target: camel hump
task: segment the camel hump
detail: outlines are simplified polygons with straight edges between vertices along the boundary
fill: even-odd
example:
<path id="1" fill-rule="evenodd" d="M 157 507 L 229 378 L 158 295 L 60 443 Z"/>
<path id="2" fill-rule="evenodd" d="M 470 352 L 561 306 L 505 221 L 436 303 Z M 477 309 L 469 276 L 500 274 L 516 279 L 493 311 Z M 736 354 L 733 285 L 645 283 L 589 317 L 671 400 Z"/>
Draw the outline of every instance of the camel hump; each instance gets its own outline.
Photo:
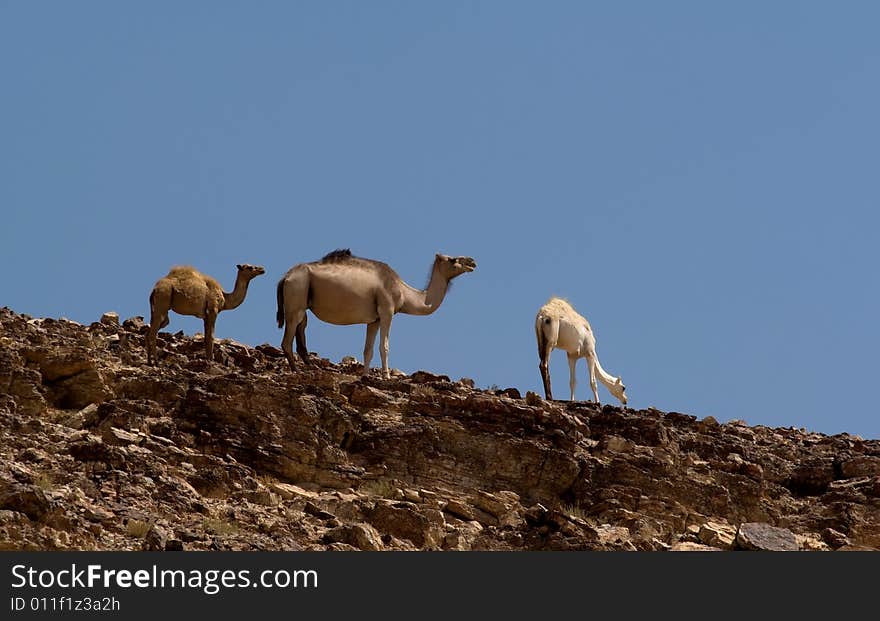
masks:
<path id="1" fill-rule="evenodd" d="M 329 253 L 322 257 L 321 262 L 331 262 L 343 260 L 351 258 L 353 256 L 349 248 L 343 249 L 337 249 Z"/>

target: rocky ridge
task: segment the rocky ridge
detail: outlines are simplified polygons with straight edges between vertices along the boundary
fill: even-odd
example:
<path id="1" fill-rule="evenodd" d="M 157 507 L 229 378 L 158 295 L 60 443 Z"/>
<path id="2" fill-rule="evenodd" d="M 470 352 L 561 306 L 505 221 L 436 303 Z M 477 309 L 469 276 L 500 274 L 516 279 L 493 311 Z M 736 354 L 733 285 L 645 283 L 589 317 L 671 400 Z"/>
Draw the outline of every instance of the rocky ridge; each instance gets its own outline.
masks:
<path id="1" fill-rule="evenodd" d="M 252 348 L 226 339 L 215 343 L 218 361 L 206 363 L 202 339 L 160 332 L 160 367 L 147 367 L 143 318 L 121 321 L 111 312 L 87 327 L 64 319 L 35 319 L 3 308 L 0 312 L 0 549 L 295 550 L 473 550 L 841 550 L 880 549 L 880 442 L 846 434 L 831 436 L 794 429 L 768 428 L 656 410 L 637 410 L 580 402 L 547 402 L 531 392 L 523 398 L 516 389 L 479 390 L 472 383 L 422 371 L 389 379 L 359 378 L 360 366 L 352 358 L 335 365 L 324 358 L 292 375 L 280 350 L 267 344 Z"/>

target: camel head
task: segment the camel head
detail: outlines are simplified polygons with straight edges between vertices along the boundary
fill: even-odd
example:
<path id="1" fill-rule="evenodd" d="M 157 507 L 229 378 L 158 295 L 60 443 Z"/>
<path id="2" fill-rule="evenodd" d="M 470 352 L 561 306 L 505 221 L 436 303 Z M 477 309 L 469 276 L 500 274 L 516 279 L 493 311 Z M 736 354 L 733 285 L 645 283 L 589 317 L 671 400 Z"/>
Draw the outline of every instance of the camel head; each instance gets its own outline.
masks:
<path id="1" fill-rule="evenodd" d="M 620 377 L 617 377 L 614 384 L 608 387 L 610 392 L 625 406 L 627 403 L 627 396 L 625 393 L 626 388 L 622 381 Z"/>
<path id="2" fill-rule="evenodd" d="M 435 260 L 435 265 L 439 268 L 440 274 L 444 276 L 448 281 L 462 274 L 473 271 L 476 267 L 476 263 L 473 258 L 467 257 L 453 257 L 437 253 Z"/>
<path id="3" fill-rule="evenodd" d="M 237 267 L 239 275 L 244 277 L 248 280 L 250 280 L 257 276 L 261 275 L 265 273 L 265 269 L 261 266 L 256 266 L 248 264 L 239 264 L 235 267 Z"/>

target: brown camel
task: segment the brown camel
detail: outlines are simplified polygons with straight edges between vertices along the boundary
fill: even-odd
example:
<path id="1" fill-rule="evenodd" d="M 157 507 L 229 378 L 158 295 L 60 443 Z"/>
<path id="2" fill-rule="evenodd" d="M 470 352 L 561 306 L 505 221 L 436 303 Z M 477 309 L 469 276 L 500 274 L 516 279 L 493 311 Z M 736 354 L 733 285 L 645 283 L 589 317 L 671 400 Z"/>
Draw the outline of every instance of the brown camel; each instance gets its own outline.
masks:
<path id="1" fill-rule="evenodd" d="M 310 364 L 305 339 L 308 308 L 321 320 L 335 325 L 367 324 L 363 374 L 368 375 L 377 330 L 381 332 L 380 352 L 384 377 L 390 377 L 388 362 L 390 328 L 393 315 L 397 313 L 428 315 L 437 310 L 444 298 L 451 280 L 459 275 L 475 270 L 476 264 L 471 257 L 454 257 L 436 254 L 427 290 L 418 290 L 405 283 L 393 269 L 385 263 L 353 256 L 349 249 L 333 251 L 319 261 L 299 264 L 291 268 L 279 282 L 277 288 L 277 318 L 279 327 L 285 327 L 282 345 L 291 369 L 295 370 L 292 344 L 296 335 L 296 351 L 306 364 Z"/>
<path id="2" fill-rule="evenodd" d="M 234 290 L 230 293 L 224 292 L 218 281 L 189 266 L 175 266 L 169 271 L 168 275 L 157 281 L 150 296 L 151 319 L 147 338 L 148 364 L 156 364 L 156 338 L 158 331 L 169 324 L 168 311 L 172 310 L 179 314 L 199 317 L 204 320 L 206 355 L 209 361 L 213 360 L 213 338 L 215 321 L 219 312 L 236 308 L 244 301 L 250 280 L 266 272 L 263 267 L 246 264 L 239 264 Z"/>
<path id="3" fill-rule="evenodd" d="M 547 400 L 552 399 L 551 385 L 549 373 L 549 359 L 551 351 L 555 348 L 563 349 L 567 352 L 570 371 L 570 399 L 574 400 L 576 381 L 575 366 L 578 359 L 584 357 L 587 361 L 591 390 L 598 405 L 599 401 L 597 386 L 597 377 L 624 406 L 627 402 L 626 388 L 620 377 L 613 377 L 603 369 L 596 353 L 596 339 L 589 322 L 582 316 L 565 300 L 554 297 L 538 310 L 535 322 L 535 328 L 540 361 L 539 366 Z"/>

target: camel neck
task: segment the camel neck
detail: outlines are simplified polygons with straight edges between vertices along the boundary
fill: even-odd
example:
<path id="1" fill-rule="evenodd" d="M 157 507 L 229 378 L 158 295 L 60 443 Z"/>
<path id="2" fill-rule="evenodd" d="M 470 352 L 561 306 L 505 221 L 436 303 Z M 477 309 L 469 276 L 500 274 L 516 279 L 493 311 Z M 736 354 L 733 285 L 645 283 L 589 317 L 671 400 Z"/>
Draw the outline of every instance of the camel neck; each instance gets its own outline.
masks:
<path id="1" fill-rule="evenodd" d="M 238 307 L 245 299 L 250 281 L 240 272 L 239 272 L 236 279 L 234 290 L 230 293 L 224 292 L 224 305 L 223 310 L 229 310 Z"/>
<path id="2" fill-rule="evenodd" d="M 595 367 L 597 372 L 597 376 L 600 381 L 607 387 L 611 387 L 615 385 L 617 378 L 607 373 L 601 365 L 598 360 L 598 356 L 595 356 Z"/>
<path id="3" fill-rule="evenodd" d="M 406 314 L 421 315 L 427 315 L 436 311 L 442 303 L 445 297 L 449 283 L 448 279 L 442 276 L 435 262 L 432 272 L 430 281 L 426 290 L 418 290 L 405 284 L 404 295 L 404 302 L 399 311 Z"/>

